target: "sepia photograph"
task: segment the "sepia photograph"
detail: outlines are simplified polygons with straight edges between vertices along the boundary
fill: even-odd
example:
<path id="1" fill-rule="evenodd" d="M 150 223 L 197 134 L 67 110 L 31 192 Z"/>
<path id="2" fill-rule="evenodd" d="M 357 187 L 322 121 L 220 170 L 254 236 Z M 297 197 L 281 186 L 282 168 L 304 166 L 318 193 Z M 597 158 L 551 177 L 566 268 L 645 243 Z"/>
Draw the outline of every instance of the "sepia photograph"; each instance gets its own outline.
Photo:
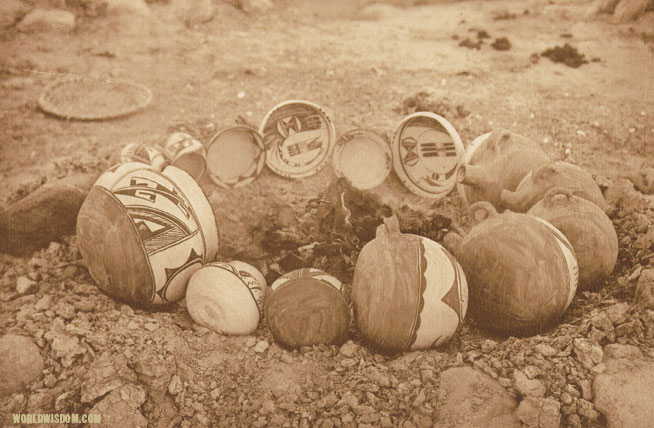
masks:
<path id="1" fill-rule="evenodd" d="M 22 427 L 155 428 L 654 428 L 654 0 L 0 0 L 0 428 Z"/>

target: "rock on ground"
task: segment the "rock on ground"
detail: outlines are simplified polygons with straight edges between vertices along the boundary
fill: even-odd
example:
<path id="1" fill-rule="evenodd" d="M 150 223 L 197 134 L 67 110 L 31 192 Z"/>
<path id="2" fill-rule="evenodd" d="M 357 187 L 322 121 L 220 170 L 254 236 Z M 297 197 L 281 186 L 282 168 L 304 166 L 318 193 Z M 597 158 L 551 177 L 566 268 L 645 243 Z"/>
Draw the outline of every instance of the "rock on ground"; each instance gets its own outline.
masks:
<path id="1" fill-rule="evenodd" d="M 561 419 L 560 408 L 560 403 L 552 398 L 546 398 L 526 397 L 520 404 L 517 411 L 518 418 L 522 423 L 524 427 L 535 428 L 559 428 Z"/>
<path id="2" fill-rule="evenodd" d="M 489 376 L 470 367 L 455 367 L 442 372 L 440 382 L 440 400 L 442 404 L 439 408 L 435 422 L 435 426 L 444 427 L 470 428 L 475 427 L 517 428 L 521 426 L 514 412 L 516 408 L 516 403 L 501 385 Z"/>
<path id="3" fill-rule="evenodd" d="M 24 336 L 8 334 L 0 338 L 0 396 L 20 391 L 40 376 L 44 367 L 44 363 L 37 345 L 29 338 Z"/>
<path id="4" fill-rule="evenodd" d="M 5 211 L 0 211 L 0 238 L 0 251 L 19 256 L 24 256 L 32 253 L 37 249 L 47 247 L 50 242 L 59 240 L 65 234 L 74 233 L 78 214 L 80 208 L 97 177 L 93 174 L 78 174 L 47 183 L 24 198 L 14 203 Z"/>
<path id="5" fill-rule="evenodd" d="M 605 363 L 607 367 L 606 371 L 596 377 L 593 384 L 594 400 L 595 408 L 606 417 L 609 428 L 642 428 L 651 427 L 654 420 L 654 406 L 652 406 L 652 397 L 654 397 L 654 363 L 635 359 L 619 358 L 615 359 L 608 359 Z M 633 355 L 633 349 L 627 350 L 622 348 L 609 351 L 621 355 Z"/>
<path id="6" fill-rule="evenodd" d="M 654 309 L 654 269 L 646 269 L 642 271 L 638 281 L 635 296 L 635 303 L 640 306 L 644 307 L 646 309 Z"/>
<path id="7" fill-rule="evenodd" d="M 86 403 L 90 402 L 124 385 L 124 384 L 136 381 L 136 375 L 127 365 L 127 360 L 123 355 L 113 356 L 109 353 L 104 353 L 92 363 L 84 378 L 81 391 L 81 402 Z"/>
<path id="8" fill-rule="evenodd" d="M 23 17 L 17 26 L 20 31 L 27 32 L 49 31 L 60 32 L 70 32 L 75 26 L 75 15 L 69 11 L 54 9 L 46 9 L 36 8 Z"/>
<path id="9" fill-rule="evenodd" d="M 94 406 L 89 413 L 102 415 L 102 423 L 93 426 L 100 428 L 108 427 L 126 427 L 143 428 L 147 427 L 147 421 L 140 411 L 140 408 L 145 401 L 146 395 L 145 391 L 140 386 L 133 384 L 128 384 L 114 390 L 105 398 Z"/>

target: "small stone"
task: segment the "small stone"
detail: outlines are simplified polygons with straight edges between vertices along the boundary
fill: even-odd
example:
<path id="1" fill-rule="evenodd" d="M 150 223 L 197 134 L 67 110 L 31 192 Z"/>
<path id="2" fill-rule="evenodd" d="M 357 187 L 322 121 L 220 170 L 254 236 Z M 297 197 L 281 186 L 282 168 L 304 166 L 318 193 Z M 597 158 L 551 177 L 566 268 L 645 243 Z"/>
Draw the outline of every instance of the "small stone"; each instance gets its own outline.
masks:
<path id="1" fill-rule="evenodd" d="M 69 32 L 75 27 L 75 15 L 72 13 L 64 10 L 35 8 L 21 20 L 17 26 L 17 30 L 25 32 L 46 31 Z"/>
<path id="2" fill-rule="evenodd" d="M 354 356 L 360 347 L 352 341 L 349 341 L 344 344 L 343 344 L 339 350 L 339 354 L 344 356 L 345 357 L 350 358 Z"/>
<path id="3" fill-rule="evenodd" d="M 276 409 L 275 405 L 273 401 L 269 399 L 263 401 L 261 408 L 259 410 L 260 413 L 264 415 L 272 413 L 274 413 Z"/>
<path id="4" fill-rule="evenodd" d="M 603 356 L 602 348 L 598 344 L 587 339 L 579 338 L 574 339 L 574 351 L 578 361 L 580 362 L 583 367 L 589 370 L 591 369 L 596 365 L 602 362 Z"/>
<path id="5" fill-rule="evenodd" d="M 16 290 L 20 295 L 31 294 L 35 293 L 38 288 L 38 283 L 32 280 L 25 276 L 19 276 L 16 281 Z"/>
<path id="6" fill-rule="evenodd" d="M 538 367 L 531 365 L 527 365 L 523 370 L 529 379 L 533 379 L 539 376 L 540 375 L 540 371 Z"/>
<path id="7" fill-rule="evenodd" d="M 352 409 L 357 406 L 358 406 L 359 403 L 357 398 L 350 391 L 346 391 L 336 405 L 337 407 L 340 406 L 346 406 Z"/>
<path id="8" fill-rule="evenodd" d="M 76 336 L 69 335 L 62 332 L 48 332 L 45 336 L 51 343 L 51 348 L 54 355 L 61 363 L 65 367 L 69 367 L 72 365 L 76 358 L 82 355 L 87 351 L 80 345 L 79 340 Z"/>
<path id="9" fill-rule="evenodd" d="M 46 311 L 50 309 L 52 305 L 53 296 L 49 295 L 45 295 L 35 303 L 35 310 L 39 312 Z"/>
<path id="10" fill-rule="evenodd" d="M 496 347 L 498 343 L 492 340 L 485 340 L 483 343 L 482 341 L 481 350 L 484 353 L 489 353 L 493 351 Z"/>
<path id="11" fill-rule="evenodd" d="M 517 411 L 517 415 L 520 420 L 526 427 L 535 428 L 559 428 L 561 417 L 560 411 L 561 407 L 559 402 L 551 398 L 543 398 L 527 397 L 520 402 Z"/>
<path id="12" fill-rule="evenodd" d="M 617 337 L 623 337 L 630 336 L 634 331 L 634 329 L 636 325 L 634 321 L 630 322 L 618 325 L 615 329 L 616 338 Z"/>
<path id="13" fill-rule="evenodd" d="M 545 385 L 539 380 L 535 379 L 529 379 L 527 375 L 522 371 L 518 370 L 514 370 L 513 374 L 514 378 L 515 387 L 518 392 L 525 397 L 529 396 L 534 397 L 542 397 L 545 395 L 546 389 Z"/>
<path id="14" fill-rule="evenodd" d="M 250 348 L 254 346 L 257 342 L 255 337 L 249 337 L 244 346 L 246 348 Z"/>
<path id="15" fill-rule="evenodd" d="M 8 334 L 0 338 L 0 396 L 21 391 L 32 382 L 39 378 L 44 367 L 44 362 L 37 345 L 29 337 L 11 334 Z"/>
<path id="16" fill-rule="evenodd" d="M 641 274 L 637 284 L 634 302 L 639 306 L 648 309 L 654 309 L 654 269 L 644 269 Z"/>
<path id="17" fill-rule="evenodd" d="M 614 325 L 622 323 L 626 321 L 626 314 L 630 306 L 626 303 L 618 303 L 609 307 L 605 310 L 606 314 L 611 321 Z"/>
<path id="18" fill-rule="evenodd" d="M 497 380 L 500 385 L 506 389 L 511 388 L 513 384 L 513 383 L 511 380 L 511 379 L 504 377 L 498 377 L 498 379 Z"/>
<path id="19" fill-rule="evenodd" d="M 652 228 L 647 231 L 649 232 L 639 236 L 635 242 L 634 241 L 633 247 L 640 250 L 645 250 L 649 249 L 654 246 L 654 228 Z"/>
<path id="20" fill-rule="evenodd" d="M 587 379 L 583 379 L 578 382 L 578 384 L 582 392 L 581 393 L 581 397 L 584 399 L 588 400 L 592 400 L 593 396 L 592 387 L 591 382 Z"/>
<path id="21" fill-rule="evenodd" d="M 640 359 L 644 356 L 641 351 L 638 347 L 634 345 L 624 344 L 614 344 L 608 344 L 603 348 L 605 359 L 616 359 L 621 358 Z"/>
<path id="22" fill-rule="evenodd" d="M 577 413 L 592 422 L 597 420 L 600 415 L 598 411 L 596 411 L 592 403 L 584 399 L 578 399 L 577 402 Z"/>
<path id="23" fill-rule="evenodd" d="M 552 357 L 556 354 L 556 350 L 551 346 L 547 344 L 543 343 L 538 343 L 534 348 L 535 350 L 545 357 Z"/>
<path id="24" fill-rule="evenodd" d="M 82 300 L 75 302 L 74 307 L 77 311 L 84 312 L 90 312 L 94 310 L 96 306 L 96 302 L 92 300 L 89 298 L 83 298 Z"/>
<path id="25" fill-rule="evenodd" d="M 258 353 L 262 353 L 266 351 L 268 349 L 269 345 L 269 343 L 265 340 L 261 340 L 255 345 L 254 350 L 254 352 Z"/>
<path id="26" fill-rule="evenodd" d="M 168 386 L 168 392 L 172 395 L 174 396 L 182 392 L 184 388 L 183 384 L 179 376 L 177 375 L 173 375 L 170 382 Z"/>
<path id="27" fill-rule="evenodd" d="M 348 369 L 354 367 L 358 362 L 356 359 L 352 358 L 344 358 L 340 363 L 341 366 Z"/>
<path id="28" fill-rule="evenodd" d="M 564 387 L 564 391 L 571 395 L 571 396 L 576 398 L 580 397 L 580 392 L 572 385 L 568 384 Z"/>
<path id="29" fill-rule="evenodd" d="M 80 399 L 82 403 L 89 403 L 106 394 L 128 383 L 132 383 L 136 381 L 136 375 L 127 365 L 127 359 L 121 355 L 111 355 L 108 351 L 95 359 L 84 376 L 81 391 L 81 395 Z"/>
<path id="30" fill-rule="evenodd" d="M 571 414 L 567 417 L 568 426 L 571 428 L 581 428 L 582 424 L 581 419 L 579 415 L 575 413 Z"/>
<path id="31" fill-rule="evenodd" d="M 564 404 L 570 404 L 574 401 L 573 400 L 572 396 L 568 393 L 566 392 L 562 392 L 559 398 L 560 398 L 560 401 Z"/>
<path id="32" fill-rule="evenodd" d="M 590 320 L 592 326 L 593 326 L 605 333 L 613 331 L 613 326 L 612 322 L 606 313 L 607 312 L 600 312 L 600 313 L 593 315 Z"/>
<path id="33" fill-rule="evenodd" d="M 139 329 L 139 325 L 138 323 L 134 321 L 130 321 L 127 326 L 127 329 L 130 330 L 135 330 Z"/>
<path id="34" fill-rule="evenodd" d="M 210 391 L 210 396 L 213 400 L 217 400 L 221 395 L 221 391 L 218 387 Z"/>
<path id="35" fill-rule="evenodd" d="M 155 322 L 149 322 L 144 325 L 144 327 L 145 329 L 151 332 L 152 332 L 158 329 L 159 327 L 159 323 Z"/>
<path id="36" fill-rule="evenodd" d="M 141 387 L 134 384 L 128 384 L 114 390 L 107 396 L 93 407 L 89 412 L 91 414 L 97 414 L 101 415 L 102 421 L 101 427 L 145 427 L 149 424 L 147 420 L 140 412 L 140 408 L 146 400 L 146 391 Z"/>

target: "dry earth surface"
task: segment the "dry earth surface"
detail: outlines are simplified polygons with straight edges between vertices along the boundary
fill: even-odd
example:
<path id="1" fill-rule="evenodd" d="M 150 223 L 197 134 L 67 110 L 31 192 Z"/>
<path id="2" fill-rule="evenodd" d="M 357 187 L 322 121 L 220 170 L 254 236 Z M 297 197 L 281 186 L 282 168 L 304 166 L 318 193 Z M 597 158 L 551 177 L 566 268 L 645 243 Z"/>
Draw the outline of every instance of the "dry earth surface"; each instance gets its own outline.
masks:
<path id="1" fill-rule="evenodd" d="M 127 142 L 151 142 L 174 130 L 188 130 L 205 144 L 218 129 L 235 123 L 239 116 L 256 125 L 273 105 L 287 99 L 307 99 L 333 109 L 337 133 L 362 125 L 388 136 L 411 107 L 414 94 L 426 91 L 425 105 L 448 118 L 466 143 L 499 126 L 533 139 L 555 159 L 566 159 L 590 171 L 603 186 L 620 242 L 619 263 L 601 291 L 579 293 L 561 323 L 538 337 L 494 337 L 468 319 L 452 340 L 441 348 L 389 358 L 367 351 L 355 330 L 343 346 L 318 346 L 289 351 L 276 345 L 264 321 L 252 336 L 225 337 L 193 323 L 183 303 L 158 311 L 134 309 L 102 294 L 87 273 L 72 235 L 28 257 L 0 256 L 0 364 L 22 358 L 27 385 L 17 393 L 7 378 L 0 391 L 0 425 L 13 426 L 12 413 L 100 413 L 106 426 L 464 427 L 512 426 L 629 427 L 650 416 L 653 386 L 654 301 L 636 304 L 636 288 L 654 287 L 654 199 L 636 191 L 619 176 L 654 159 L 653 43 L 652 12 L 626 24 L 609 15 L 596 15 L 596 2 L 558 0 L 429 2 L 420 5 L 337 1 L 323 6 L 308 0 L 279 0 L 268 10 L 249 10 L 253 2 L 194 2 L 211 6 L 205 23 L 200 9 L 184 10 L 179 1 L 149 3 L 141 12 L 96 7 L 101 1 L 24 1 L 74 12 L 77 24 L 70 31 L 20 30 L 12 23 L 0 31 L 0 162 L 2 199 L 7 207 L 44 183 L 79 172 L 99 174 Z M 323 267 L 349 286 L 360 244 L 337 239 L 340 231 L 328 231 L 338 221 L 315 208 L 317 196 L 331 203 L 343 189 L 329 166 L 309 179 L 284 180 L 267 169 L 248 187 L 225 191 L 204 178 L 201 184 L 214 209 L 221 235 L 220 260 L 241 259 L 259 267 L 270 283 L 282 273 L 303 266 Z M 155 102 L 146 110 L 122 119 L 98 122 L 61 121 L 38 110 L 37 99 L 45 86 L 63 74 L 132 80 L 152 88 Z M 365 193 L 344 189 L 363 238 L 390 208 L 399 212 L 404 228 L 441 240 L 446 229 L 469 230 L 469 220 L 456 190 L 439 202 L 413 196 L 392 173 L 383 185 Z M 575 69 L 538 54 L 568 42 L 589 61 Z M 320 253 L 299 252 L 296 248 L 317 241 Z M 490 47 L 500 37 L 511 42 L 508 51 Z M 28 346 L 12 335 L 26 336 L 36 345 Z M 479 49 L 459 46 L 466 39 Z"/>

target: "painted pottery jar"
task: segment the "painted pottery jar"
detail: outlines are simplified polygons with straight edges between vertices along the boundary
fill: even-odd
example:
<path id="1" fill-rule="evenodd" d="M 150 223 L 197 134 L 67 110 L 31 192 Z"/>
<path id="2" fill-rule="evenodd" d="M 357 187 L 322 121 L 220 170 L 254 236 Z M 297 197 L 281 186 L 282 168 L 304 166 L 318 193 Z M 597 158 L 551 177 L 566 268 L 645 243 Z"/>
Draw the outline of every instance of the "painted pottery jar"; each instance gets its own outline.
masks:
<path id="1" fill-rule="evenodd" d="M 474 203 L 470 208 L 470 214 L 477 223 L 458 246 L 458 259 L 467 275 L 470 289 L 470 312 L 482 327 L 497 333 L 516 335 L 524 335 L 540 332 L 559 319 L 573 300 L 577 288 L 578 276 L 578 266 L 572 246 L 562 233 L 545 220 L 526 214 L 513 213 L 509 211 L 499 214 L 488 201 Z"/>
<path id="2" fill-rule="evenodd" d="M 268 326 L 275 340 L 284 346 L 291 348 L 295 348 L 306 345 L 329 344 L 340 344 L 346 340 L 351 319 L 349 307 L 343 293 L 343 285 L 337 278 L 321 270 L 310 268 L 304 268 L 287 273 L 276 280 L 271 286 L 271 290 L 265 306 L 265 314 Z"/>
<path id="3" fill-rule="evenodd" d="M 590 174 L 578 166 L 569 163 L 557 161 L 539 165 L 522 180 L 515 191 L 505 190 L 501 192 L 500 204 L 503 208 L 522 213 L 526 212 L 545 195 L 548 190 L 555 188 L 565 188 L 577 196 L 588 200 L 594 203 L 603 210 L 607 209 L 605 199 L 598 185 Z"/>
<path id="4" fill-rule="evenodd" d="M 579 270 L 579 290 L 596 290 L 601 287 L 604 278 L 611 274 L 617 261 L 618 251 L 618 238 L 612 222 L 602 209 L 590 201 L 573 195 L 569 190 L 561 189 L 552 189 L 527 212 L 530 214 L 545 219 L 563 233 L 570 242 L 576 254 Z"/>
<path id="5" fill-rule="evenodd" d="M 191 276 L 186 292 L 186 303 L 188 312 L 196 323 L 207 327 L 221 334 L 232 335 L 244 335 L 253 333 L 256 329 L 262 316 L 264 299 L 266 292 L 266 284 L 262 274 L 255 268 L 243 262 L 230 263 L 212 262 L 203 266 Z"/>
<path id="6" fill-rule="evenodd" d="M 96 181 L 80 210 L 77 222 L 77 232 L 79 248 L 91 275 L 102 290 L 112 297 L 137 306 L 146 306 L 174 302 L 183 299 L 190 276 L 206 262 L 213 260 L 218 250 L 218 233 L 213 212 L 206 197 L 192 177 L 182 170 L 172 166 L 165 168 L 163 173 L 141 163 L 126 163 L 108 170 Z"/>
<path id="7" fill-rule="evenodd" d="M 352 292 L 352 299 L 357 327 L 365 339 L 367 345 L 377 352 L 392 355 L 408 350 L 427 349 L 442 344 L 452 336 L 465 317 L 468 303 L 468 291 L 466 277 L 462 268 L 452 255 L 439 244 L 427 238 L 416 235 L 401 233 L 397 218 L 393 216 L 384 220 L 384 224 L 378 227 L 376 238 L 365 245 L 359 255 L 355 268 Z"/>
<path id="8" fill-rule="evenodd" d="M 471 204 L 478 201 L 488 201 L 498 208 L 501 190 L 514 191 L 525 176 L 536 166 L 549 161 L 548 155 L 536 144 L 524 137 L 500 128 L 478 137 L 467 147 L 463 164 L 459 169 L 457 175 L 457 187 L 459 194 L 465 202 Z"/>

